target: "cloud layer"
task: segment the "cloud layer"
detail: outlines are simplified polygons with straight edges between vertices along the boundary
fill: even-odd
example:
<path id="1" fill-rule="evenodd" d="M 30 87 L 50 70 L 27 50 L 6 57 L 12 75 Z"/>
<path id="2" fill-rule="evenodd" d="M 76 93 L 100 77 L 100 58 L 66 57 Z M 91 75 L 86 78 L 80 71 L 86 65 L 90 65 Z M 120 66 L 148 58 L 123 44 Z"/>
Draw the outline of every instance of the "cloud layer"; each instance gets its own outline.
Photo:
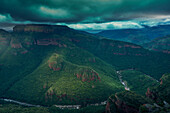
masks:
<path id="1" fill-rule="evenodd" d="M 84 22 L 104 22 L 116 20 L 122 20 L 135 18 L 140 17 L 144 17 L 154 15 L 169 15 L 170 13 L 170 6 L 169 8 L 170 1 L 168 0 L 9 0 L 11 1 L 5 0 L 1 0 L 0 3 L 1 4 L 0 9 L 0 14 L 3 15 L 9 15 L 16 21 L 26 21 L 47 22 L 63 22 L 67 23 Z"/>
<path id="2" fill-rule="evenodd" d="M 131 19 L 147 17 L 150 18 L 155 17 L 158 15 L 170 15 L 170 10 L 169 3 L 170 5 L 170 0 L 0 0 L 0 27 L 1 25 L 5 26 L 20 23 L 64 23 L 68 24 L 79 23 L 102 23 L 114 21 L 131 20 Z"/>
<path id="3" fill-rule="evenodd" d="M 83 30 L 104 30 L 121 29 L 137 29 L 144 28 L 144 26 L 148 26 L 151 27 L 161 25 L 170 25 L 170 16 L 156 16 L 158 17 L 148 18 L 141 18 L 128 20 L 120 21 L 116 21 L 103 23 L 99 23 L 83 24 L 84 23 L 76 24 L 68 24 L 69 27 L 76 29 Z M 66 25 L 67 25 L 67 24 L 63 24 Z"/>

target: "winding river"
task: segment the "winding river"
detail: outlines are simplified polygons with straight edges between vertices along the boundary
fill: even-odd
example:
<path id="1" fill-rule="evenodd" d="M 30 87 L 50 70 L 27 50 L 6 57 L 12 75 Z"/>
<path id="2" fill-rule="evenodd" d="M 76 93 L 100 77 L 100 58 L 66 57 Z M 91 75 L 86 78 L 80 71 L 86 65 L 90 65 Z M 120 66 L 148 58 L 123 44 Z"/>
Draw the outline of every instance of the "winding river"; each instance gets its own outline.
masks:
<path id="1" fill-rule="evenodd" d="M 130 87 L 129 89 L 123 80 L 122 81 L 122 76 L 120 71 L 116 71 L 116 72 L 121 83 L 125 88 L 125 90 L 126 90 L 130 91 Z"/>
<path id="2" fill-rule="evenodd" d="M 1 101 L 10 102 L 11 103 L 18 104 L 23 106 L 32 107 L 46 107 L 44 106 L 38 105 L 30 104 L 23 102 L 18 101 L 10 99 L 2 98 L 0 98 Z M 130 90 L 130 88 L 128 88 L 124 81 L 123 82 L 122 77 L 120 71 L 117 71 L 117 74 L 121 83 L 125 88 L 125 90 Z M 55 105 L 56 107 L 59 106 L 59 108 L 71 108 L 75 109 L 75 106 L 74 108 L 75 105 Z M 106 105 L 107 101 L 104 101 L 104 102 L 92 104 L 89 104 L 89 106 L 93 106 Z M 76 105 L 77 106 L 79 106 L 78 109 L 80 108 L 80 105 Z M 69 107 L 72 106 L 74 107 Z"/>
<path id="3" fill-rule="evenodd" d="M 0 98 L 1 101 L 3 101 L 16 104 L 28 107 L 44 107 L 46 106 L 36 105 L 30 104 L 23 102 L 18 101 L 10 99 Z M 55 106 L 62 109 L 66 108 L 73 109 L 80 109 L 81 105 L 53 105 Z M 95 106 L 106 105 L 107 101 L 104 101 L 104 102 L 92 104 L 86 105 L 89 106 Z"/>
<path id="4" fill-rule="evenodd" d="M 30 104 L 22 102 L 16 101 L 17 100 L 8 99 L 0 98 L 0 100 L 7 102 L 18 104 L 23 106 L 32 107 L 42 107 L 44 106 Z"/>

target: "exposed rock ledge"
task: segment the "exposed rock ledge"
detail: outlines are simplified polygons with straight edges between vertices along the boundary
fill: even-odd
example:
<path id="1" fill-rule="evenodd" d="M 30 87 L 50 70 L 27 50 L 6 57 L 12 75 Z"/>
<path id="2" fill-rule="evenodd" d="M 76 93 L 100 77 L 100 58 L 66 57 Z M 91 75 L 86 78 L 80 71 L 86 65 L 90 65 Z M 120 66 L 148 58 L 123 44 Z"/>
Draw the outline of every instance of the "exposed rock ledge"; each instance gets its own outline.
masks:
<path id="1" fill-rule="evenodd" d="M 37 24 L 29 24 L 25 25 L 16 25 L 13 29 L 14 32 L 32 32 L 47 33 L 51 33 L 63 30 L 69 30 L 70 28 L 66 26 L 60 25 L 51 25 Z"/>

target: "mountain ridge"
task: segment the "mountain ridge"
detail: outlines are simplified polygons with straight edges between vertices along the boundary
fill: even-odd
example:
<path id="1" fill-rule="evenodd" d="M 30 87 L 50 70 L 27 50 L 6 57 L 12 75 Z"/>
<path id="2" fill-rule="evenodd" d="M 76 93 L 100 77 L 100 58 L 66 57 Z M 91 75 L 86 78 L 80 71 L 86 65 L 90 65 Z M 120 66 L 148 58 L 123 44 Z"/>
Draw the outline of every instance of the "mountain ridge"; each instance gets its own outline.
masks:
<path id="1" fill-rule="evenodd" d="M 146 27 L 139 29 L 125 29 L 109 30 L 105 30 L 98 33 L 97 34 L 97 35 L 106 37 L 110 39 L 123 41 L 128 42 L 134 43 L 140 45 L 147 43 L 156 38 L 161 37 L 168 35 L 169 35 L 170 25 L 160 25 L 158 26 L 148 27 L 144 26 Z"/>
<path id="2" fill-rule="evenodd" d="M 167 61 L 169 57 L 164 54 L 160 54 L 153 52 L 147 50 L 138 45 L 125 42 L 109 40 L 105 39 L 101 39 L 97 36 L 89 34 L 84 32 L 80 32 L 72 29 L 64 29 L 51 33 L 47 30 L 40 30 L 41 32 L 35 30 L 32 26 L 29 30 L 23 31 L 23 27 L 21 26 L 15 26 L 22 28 L 21 32 L 14 32 L 10 33 L 10 37 L 4 36 L 9 38 L 9 40 L 6 39 L 7 45 L 0 45 L 0 46 L 5 48 L 2 54 L 0 54 L 0 77 L 2 78 L 0 81 L 0 96 L 6 98 L 16 99 L 20 101 L 24 101 L 29 103 L 47 105 L 62 104 L 77 104 L 86 105 L 90 103 L 105 101 L 109 95 L 124 90 L 123 86 L 120 82 L 118 77 L 116 74 L 116 70 L 131 68 L 135 68 L 141 71 L 146 71 L 147 74 L 152 74 L 150 75 L 159 80 L 161 72 L 162 73 L 168 72 L 169 66 Z M 157 63 L 158 60 L 161 60 L 161 62 Z M 1 36 L 0 40 L 4 40 Z M 159 57 L 161 59 L 156 59 Z"/>
<path id="3" fill-rule="evenodd" d="M 13 28 L 13 32 L 33 32 L 48 33 L 53 33 L 57 31 L 64 30 L 69 30 L 70 28 L 66 26 L 62 25 L 54 25 L 40 24 L 27 24 L 25 25 L 17 25 Z"/>

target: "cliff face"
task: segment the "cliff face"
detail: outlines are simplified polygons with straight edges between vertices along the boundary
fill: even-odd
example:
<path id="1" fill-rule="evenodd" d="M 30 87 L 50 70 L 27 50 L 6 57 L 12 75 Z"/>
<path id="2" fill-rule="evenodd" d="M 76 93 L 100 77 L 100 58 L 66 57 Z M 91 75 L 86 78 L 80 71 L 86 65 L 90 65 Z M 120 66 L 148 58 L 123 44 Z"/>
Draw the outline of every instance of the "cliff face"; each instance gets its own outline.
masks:
<path id="1" fill-rule="evenodd" d="M 30 24 L 28 25 L 18 25 L 13 28 L 13 31 L 16 32 L 31 32 L 46 33 L 52 33 L 63 30 L 68 30 L 71 28 L 66 27 L 68 26 L 56 25 L 42 25 L 36 24 L 38 25 L 34 24 L 35 25 Z"/>
<path id="2" fill-rule="evenodd" d="M 164 74 L 160 80 L 160 85 L 153 87 L 148 88 L 147 93 L 146 91 L 146 96 L 150 98 L 156 102 L 159 103 L 163 103 L 163 101 L 165 101 L 169 103 L 170 103 L 170 98 L 169 100 L 170 92 L 169 94 L 170 90 L 170 84 L 169 86 L 170 82 L 170 74 Z"/>
<path id="3" fill-rule="evenodd" d="M 108 102 L 106 106 L 106 112 L 109 113 L 113 113 L 117 112 L 122 113 L 139 113 L 139 107 L 144 104 L 146 103 L 150 103 L 149 100 L 147 100 L 143 97 L 132 92 L 128 91 L 123 91 L 125 92 L 116 93 L 116 94 L 109 97 Z"/>
<path id="4" fill-rule="evenodd" d="M 158 99 L 156 92 L 153 91 L 149 88 L 148 87 L 146 94 L 147 97 L 155 101 Z"/>
<path id="5" fill-rule="evenodd" d="M 1 29 L 0 30 L 0 54 L 2 54 L 5 50 L 5 48 L 6 50 L 10 42 L 10 34 L 7 32 Z"/>
<path id="6" fill-rule="evenodd" d="M 116 98 L 117 100 L 115 103 L 117 107 L 117 108 L 120 112 L 123 112 L 123 113 L 138 113 L 139 112 L 138 109 L 135 108 L 131 106 L 126 104 L 126 102 L 122 101 L 117 98 Z M 115 96 L 116 97 L 116 96 Z"/>
<path id="7" fill-rule="evenodd" d="M 138 109 L 136 109 L 133 107 L 128 105 L 124 102 L 118 99 L 119 98 L 114 99 L 116 100 L 109 98 L 110 99 L 107 103 L 106 108 L 106 113 L 113 113 L 117 112 L 124 113 L 139 113 Z M 114 109 L 113 107 L 114 105 Z M 116 98 L 116 95 L 115 96 Z"/>

